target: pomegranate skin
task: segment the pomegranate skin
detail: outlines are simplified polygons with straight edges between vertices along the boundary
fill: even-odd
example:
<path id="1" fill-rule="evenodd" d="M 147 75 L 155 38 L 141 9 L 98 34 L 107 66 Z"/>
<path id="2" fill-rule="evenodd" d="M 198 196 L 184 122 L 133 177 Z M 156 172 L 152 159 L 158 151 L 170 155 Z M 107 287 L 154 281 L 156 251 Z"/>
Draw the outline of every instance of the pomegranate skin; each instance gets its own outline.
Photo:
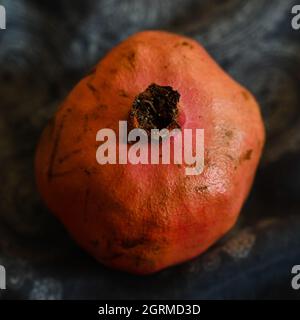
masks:
<path id="1" fill-rule="evenodd" d="M 103 58 L 92 72 L 80 81 L 64 101 L 53 119 L 44 130 L 37 148 L 35 164 L 37 186 L 49 209 L 60 219 L 76 242 L 104 265 L 138 274 L 149 274 L 190 259 L 202 253 L 228 231 L 234 224 L 250 189 L 264 144 L 265 132 L 259 108 L 253 96 L 223 71 L 200 45 L 192 39 L 162 31 L 147 31 L 133 35 L 113 49 Z M 181 129 L 204 128 L 205 144 L 205 163 L 203 172 L 198 175 L 186 175 L 185 165 L 117 164 L 99 165 L 96 160 L 96 151 L 100 144 L 96 140 L 96 133 L 103 128 L 110 128 L 118 132 L 119 120 L 127 120 L 135 97 L 153 83 L 163 86 L 170 86 L 180 94 L 179 109 L 179 120 Z"/>

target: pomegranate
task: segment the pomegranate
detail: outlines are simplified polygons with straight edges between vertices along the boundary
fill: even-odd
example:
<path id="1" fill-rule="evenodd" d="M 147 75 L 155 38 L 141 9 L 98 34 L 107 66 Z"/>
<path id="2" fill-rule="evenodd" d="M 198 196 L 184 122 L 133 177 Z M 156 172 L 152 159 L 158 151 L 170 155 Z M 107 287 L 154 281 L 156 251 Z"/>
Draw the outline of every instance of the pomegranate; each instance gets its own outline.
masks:
<path id="1" fill-rule="evenodd" d="M 148 31 L 135 34 L 117 46 L 102 59 L 93 71 L 80 81 L 63 103 L 42 134 L 37 150 L 35 164 L 38 189 L 50 210 L 58 217 L 78 244 L 105 265 L 137 274 L 148 274 L 195 257 L 203 252 L 227 232 L 234 224 L 250 189 L 264 144 L 265 132 L 259 108 L 253 96 L 224 72 L 197 42 L 189 38 L 161 31 Z M 112 163 L 99 164 L 96 156 L 102 143 L 96 137 L 100 129 L 107 128 L 115 132 L 119 131 L 119 121 L 128 121 L 128 130 L 136 128 L 143 129 L 148 137 L 153 129 L 164 130 L 204 129 L 204 166 L 194 174 L 187 174 L 190 164 L 172 162 L 168 164 L 138 163 Z M 120 158 L 123 150 L 130 152 L 133 143 L 121 141 L 116 135 L 116 159 Z M 139 149 L 145 151 L 149 149 L 149 143 L 144 143 Z M 166 142 L 162 138 L 158 144 L 162 145 Z M 192 151 L 197 151 L 193 142 Z"/>

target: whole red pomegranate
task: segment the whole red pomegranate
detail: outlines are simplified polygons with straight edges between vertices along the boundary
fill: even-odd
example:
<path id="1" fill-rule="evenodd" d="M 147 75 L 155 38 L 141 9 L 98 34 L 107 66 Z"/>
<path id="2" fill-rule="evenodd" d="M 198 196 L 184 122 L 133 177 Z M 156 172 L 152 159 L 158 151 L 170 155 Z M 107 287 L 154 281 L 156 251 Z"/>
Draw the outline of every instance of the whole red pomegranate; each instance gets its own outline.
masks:
<path id="1" fill-rule="evenodd" d="M 48 207 L 61 220 L 77 243 L 105 265 L 139 274 L 148 274 L 189 259 L 203 252 L 232 227 L 251 186 L 264 142 L 264 129 L 258 105 L 252 95 L 224 72 L 198 43 L 188 38 L 166 32 L 148 31 L 132 36 L 112 50 L 87 77 L 81 80 L 66 99 L 42 134 L 36 153 L 36 176 L 38 187 Z M 101 142 L 96 140 L 97 132 L 104 127 L 119 132 L 119 120 L 128 121 L 129 128 L 142 128 L 149 134 L 152 129 L 204 129 L 204 167 L 202 173 L 189 175 L 186 170 L 190 165 L 174 163 L 164 164 L 98 164 L 96 157 Z M 124 148 L 124 142 L 117 139 L 117 154 L 117 159 Z M 125 147 L 129 151 L 132 143 L 127 143 Z M 150 145 L 144 144 L 143 149 Z"/>

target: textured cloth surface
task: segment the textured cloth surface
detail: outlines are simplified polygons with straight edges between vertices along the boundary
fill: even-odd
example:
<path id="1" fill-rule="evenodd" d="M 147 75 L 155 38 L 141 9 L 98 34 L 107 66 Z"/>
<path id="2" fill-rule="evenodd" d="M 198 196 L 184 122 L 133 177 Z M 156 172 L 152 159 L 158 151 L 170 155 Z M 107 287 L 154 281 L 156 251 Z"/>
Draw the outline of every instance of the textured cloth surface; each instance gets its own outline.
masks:
<path id="1" fill-rule="evenodd" d="M 291 269 L 294 264 L 300 264 L 300 43 L 300 32 L 291 28 L 291 8 L 296 1 L 282 0 L 221 1 L 217 0 L 130 0 L 54 0 L 47 2 L 35 0 L 1 0 L 7 11 L 7 29 L 0 31 L 0 224 L 0 262 L 7 270 L 7 291 L 0 291 L 1 298 L 38 299 L 173 298 L 300 298 L 300 293 L 291 289 Z M 47 210 L 39 197 L 34 183 L 33 162 L 35 148 L 42 129 L 55 111 L 59 103 L 74 85 L 110 48 L 133 33 L 145 29 L 164 29 L 188 35 L 201 42 L 226 71 L 252 91 L 260 103 L 267 130 L 267 143 L 252 191 L 235 228 L 224 238 L 198 258 L 149 277 L 137 277 L 103 267 L 82 251 L 70 239 L 61 225 Z"/>

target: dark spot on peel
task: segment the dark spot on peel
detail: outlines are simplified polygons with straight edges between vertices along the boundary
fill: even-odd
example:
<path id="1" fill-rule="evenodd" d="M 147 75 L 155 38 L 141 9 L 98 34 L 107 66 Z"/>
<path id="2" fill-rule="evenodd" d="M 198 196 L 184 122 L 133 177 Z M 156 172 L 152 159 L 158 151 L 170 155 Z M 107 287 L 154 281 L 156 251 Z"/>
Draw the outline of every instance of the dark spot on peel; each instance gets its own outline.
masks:
<path id="1" fill-rule="evenodd" d="M 136 55 L 134 51 L 132 51 L 128 53 L 126 57 L 129 63 L 129 65 L 133 70 L 135 67 L 135 61 Z"/>
<path id="2" fill-rule="evenodd" d="M 120 95 L 122 97 L 128 98 L 129 96 L 129 94 L 124 90 L 120 90 L 119 96 Z"/>
<path id="3" fill-rule="evenodd" d="M 251 158 L 251 156 L 253 151 L 254 150 L 251 149 L 247 150 L 247 151 L 244 156 L 245 161 L 246 160 L 250 160 Z"/>
<path id="4" fill-rule="evenodd" d="M 116 74 L 118 70 L 115 68 L 111 68 L 110 71 L 111 74 Z"/>
<path id="5" fill-rule="evenodd" d="M 99 93 L 97 89 L 91 82 L 87 82 L 87 86 L 94 96 L 96 100 L 99 100 Z"/>
<path id="6" fill-rule="evenodd" d="M 150 241 L 146 238 L 142 236 L 143 237 L 132 239 L 128 239 L 121 241 L 121 247 L 125 249 L 131 249 L 141 245 L 143 245 L 149 242 Z"/>
<path id="7" fill-rule="evenodd" d="M 87 132 L 89 127 L 88 126 L 89 118 L 88 114 L 85 114 L 84 117 L 83 126 L 83 130 L 85 134 Z"/>
<path id="8" fill-rule="evenodd" d="M 233 137 L 233 131 L 232 130 L 228 130 L 225 132 L 225 136 L 230 139 Z"/>
<path id="9" fill-rule="evenodd" d="M 98 167 L 91 166 L 87 168 L 81 168 L 84 172 L 85 174 L 89 176 L 90 175 L 101 173 L 98 171 Z"/>
<path id="10" fill-rule="evenodd" d="M 191 49 L 193 49 L 193 45 L 186 41 L 184 41 L 180 44 L 183 46 L 186 46 L 190 48 Z"/>
<path id="11" fill-rule="evenodd" d="M 59 158 L 58 157 L 58 162 L 61 164 L 68 160 L 74 156 L 82 152 L 82 149 L 77 149 L 75 150 L 74 150 L 63 156 Z"/>
<path id="12" fill-rule="evenodd" d="M 53 145 L 52 150 L 50 155 L 50 159 L 49 164 L 47 175 L 48 177 L 48 181 L 50 182 L 54 175 L 53 171 L 56 158 L 58 152 L 59 144 L 61 137 L 62 132 L 64 127 L 66 118 L 67 118 L 67 114 L 63 114 L 61 122 L 58 128 L 55 136 Z"/>
<path id="13" fill-rule="evenodd" d="M 174 45 L 175 48 L 181 46 L 188 47 L 189 49 L 193 49 L 194 47 L 192 44 L 186 41 L 181 41 L 183 42 L 179 42 Z"/>
<path id="14" fill-rule="evenodd" d="M 240 157 L 240 161 L 239 162 L 241 163 L 245 161 L 250 160 L 252 155 L 253 150 L 251 149 L 248 150 Z"/>
<path id="15" fill-rule="evenodd" d="M 83 168 L 85 169 L 83 170 L 86 175 L 89 176 L 91 175 L 91 171 L 87 168 Z"/>
<path id="16" fill-rule="evenodd" d="M 108 109 L 108 106 L 104 104 L 99 104 L 95 106 L 96 110 L 94 114 L 95 115 L 97 114 L 98 119 L 99 118 L 99 114 L 98 113 L 100 113 Z"/>
<path id="17" fill-rule="evenodd" d="M 208 188 L 208 186 L 204 185 L 203 186 L 199 186 L 195 187 L 195 191 L 198 193 L 201 193 L 207 190 Z"/>
<path id="18" fill-rule="evenodd" d="M 234 156 L 233 158 L 230 154 L 226 154 L 226 157 L 230 159 L 232 162 L 234 160 Z"/>
<path id="19" fill-rule="evenodd" d="M 64 177 L 74 173 L 77 171 L 77 168 L 72 168 L 74 169 L 67 170 L 65 171 L 52 173 L 51 178 L 51 179 Z"/>
<path id="20" fill-rule="evenodd" d="M 99 113 L 96 111 L 94 112 L 92 112 L 89 117 L 91 120 L 98 120 L 100 117 Z"/>
<path id="21" fill-rule="evenodd" d="M 250 99 L 250 95 L 247 91 L 243 90 L 242 93 L 243 98 L 247 101 Z"/>
<path id="22" fill-rule="evenodd" d="M 87 84 L 87 85 L 90 90 L 94 93 L 97 92 L 97 89 L 93 86 L 94 85 L 89 82 Z"/>

